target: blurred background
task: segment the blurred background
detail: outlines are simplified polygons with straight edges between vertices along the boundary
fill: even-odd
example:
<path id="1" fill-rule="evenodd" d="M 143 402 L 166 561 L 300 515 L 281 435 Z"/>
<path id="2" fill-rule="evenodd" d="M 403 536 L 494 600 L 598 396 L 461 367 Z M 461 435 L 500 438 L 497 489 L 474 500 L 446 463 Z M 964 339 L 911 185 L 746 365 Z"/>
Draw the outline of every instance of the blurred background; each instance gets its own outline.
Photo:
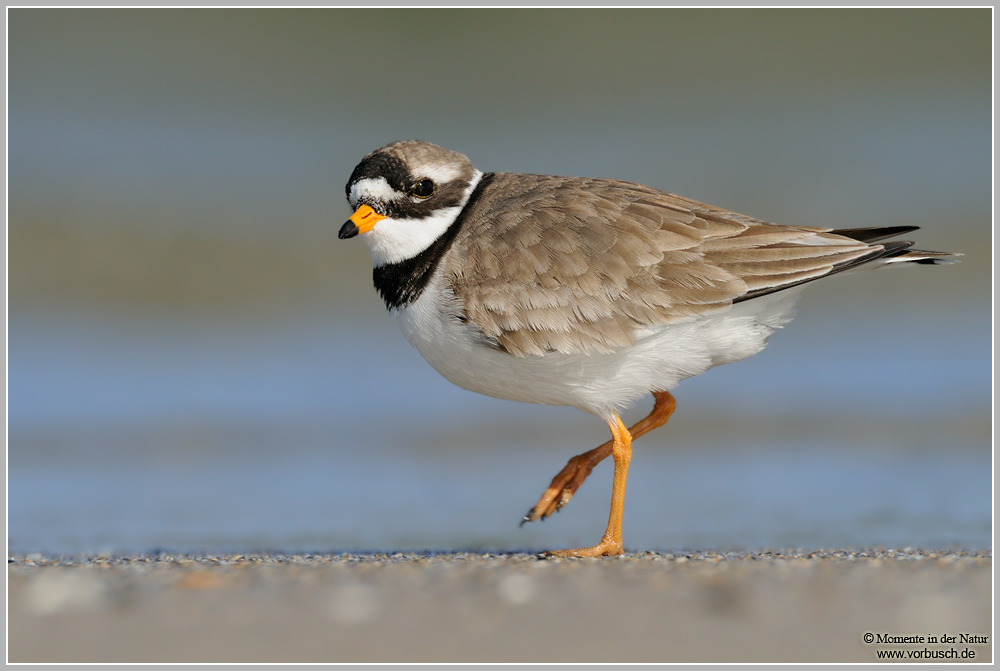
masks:
<path id="1" fill-rule="evenodd" d="M 819 283 L 804 293 L 798 316 L 761 354 L 680 384 L 671 424 L 636 442 L 624 523 L 627 549 L 897 546 L 989 549 L 991 541 L 991 10 L 228 10 L 9 9 L 8 31 L 8 545 L 13 552 L 452 549 L 534 550 L 591 544 L 604 532 L 612 465 L 601 464 L 568 507 L 544 524 L 516 525 L 567 459 L 608 439 L 603 422 L 575 410 L 524 405 L 477 396 L 447 383 L 406 343 L 371 285 L 370 258 L 362 242 L 335 237 L 348 215 L 343 187 L 354 165 L 369 151 L 395 140 L 418 137 L 467 154 L 480 170 L 614 177 L 643 183 L 778 223 L 836 227 L 919 225 L 919 248 L 964 252 L 961 264 L 860 273 Z M 624 417 L 633 422 L 649 411 L 646 402 Z"/>

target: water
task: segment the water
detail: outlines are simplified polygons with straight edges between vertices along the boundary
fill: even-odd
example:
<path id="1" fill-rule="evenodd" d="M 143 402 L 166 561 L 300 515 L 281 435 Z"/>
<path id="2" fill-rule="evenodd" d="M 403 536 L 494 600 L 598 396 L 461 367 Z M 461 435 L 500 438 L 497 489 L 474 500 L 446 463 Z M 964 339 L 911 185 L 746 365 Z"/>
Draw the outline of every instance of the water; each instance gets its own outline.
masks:
<path id="1" fill-rule="evenodd" d="M 90 11 L 17 9 L 10 12 L 8 296 L 8 543 L 12 550 L 51 552 L 170 549 L 533 549 L 593 544 L 607 519 L 611 465 L 603 464 L 557 519 L 517 528 L 517 522 L 568 458 L 607 439 L 604 424 L 575 410 L 530 406 L 475 396 L 440 379 L 403 340 L 371 289 L 367 253 L 359 241 L 338 241 L 335 232 L 348 214 L 342 185 L 362 155 L 393 140 L 416 136 L 464 153 L 482 170 L 606 176 L 640 182 L 781 223 L 833 227 L 919 225 L 919 246 L 967 253 L 961 264 L 834 278 L 804 292 L 800 316 L 759 355 L 681 383 L 671 424 L 637 442 L 626 512 L 625 545 L 635 549 L 874 545 L 991 547 L 991 444 L 992 42 L 989 10 L 700 11 L 696 10 L 373 10 Z M 385 38 L 373 49 L 370 28 Z"/>
<path id="2" fill-rule="evenodd" d="M 10 331 L 8 537 L 11 550 L 57 552 L 179 550 L 537 549 L 594 543 L 603 531 L 610 493 L 610 461 L 598 467 L 570 505 L 553 519 L 519 528 L 516 524 L 567 458 L 608 438 L 601 422 L 575 410 L 534 406 L 489 399 L 458 389 L 437 376 L 402 339 L 389 319 L 359 324 L 320 319 L 234 324 L 62 316 L 13 319 Z M 777 335 L 765 353 L 686 382 L 677 391 L 681 409 L 668 426 L 636 442 L 626 513 L 626 544 L 636 549 L 885 546 L 991 548 L 991 468 L 988 429 L 988 371 L 980 366 L 983 347 L 940 347 L 950 328 L 911 329 L 906 346 L 870 360 L 865 342 L 819 343 L 826 325 L 810 319 Z M 923 379 L 949 392 L 928 407 Z M 939 352 L 915 368 L 912 357 L 928 350 Z M 640 417 L 646 406 L 630 411 L 629 420 Z M 836 355 L 817 359 L 816 347 Z"/>
<path id="3" fill-rule="evenodd" d="M 603 531 L 610 491 L 610 464 L 599 467 L 572 502 L 554 518 L 518 529 L 517 522 L 559 464 L 549 449 L 543 457 L 516 446 L 497 445 L 473 457 L 455 461 L 398 450 L 376 449 L 353 450 L 335 443 L 324 453 L 292 454 L 273 459 L 202 459 L 198 463 L 142 465 L 91 464 L 68 469 L 40 466 L 20 469 L 10 480 L 9 539 L 11 551 L 92 552 L 104 549 L 136 553 L 161 548 L 177 551 L 325 551 L 435 549 L 535 550 L 593 544 Z M 626 509 L 625 539 L 629 549 L 677 549 L 900 547 L 985 549 L 990 547 L 990 464 L 987 456 L 931 453 L 868 454 L 829 444 L 805 446 L 794 452 L 761 445 L 733 455 L 724 448 L 679 454 L 661 449 L 636 449 Z M 563 454 L 571 454 L 572 446 L 560 445 Z"/>

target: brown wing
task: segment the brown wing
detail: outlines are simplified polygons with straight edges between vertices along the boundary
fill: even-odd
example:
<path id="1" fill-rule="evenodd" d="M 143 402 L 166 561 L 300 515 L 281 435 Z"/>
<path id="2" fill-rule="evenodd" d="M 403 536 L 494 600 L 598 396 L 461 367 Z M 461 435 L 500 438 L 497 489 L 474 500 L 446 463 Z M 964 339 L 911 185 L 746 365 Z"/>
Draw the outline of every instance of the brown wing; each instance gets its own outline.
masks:
<path id="1" fill-rule="evenodd" d="M 797 283 L 827 274 L 835 268 L 881 248 L 815 229 L 774 225 L 635 184 L 617 181 L 499 173 L 477 203 L 477 214 L 469 218 L 442 266 L 465 319 L 477 325 L 492 344 L 516 356 L 539 355 L 547 352 L 582 353 L 608 352 L 632 344 L 647 327 L 670 323 L 729 304 L 747 294 Z"/>

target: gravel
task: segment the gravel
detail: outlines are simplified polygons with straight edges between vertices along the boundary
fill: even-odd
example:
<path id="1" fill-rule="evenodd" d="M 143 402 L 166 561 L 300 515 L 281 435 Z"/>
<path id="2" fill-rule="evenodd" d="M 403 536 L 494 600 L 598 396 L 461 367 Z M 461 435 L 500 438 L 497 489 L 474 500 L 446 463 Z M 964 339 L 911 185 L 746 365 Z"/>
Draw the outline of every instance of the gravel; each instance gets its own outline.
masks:
<path id="1" fill-rule="evenodd" d="M 879 651 L 897 650 L 956 655 L 977 663 L 992 660 L 992 643 L 901 645 L 865 642 L 867 634 L 899 636 L 992 635 L 992 551 L 875 548 L 855 550 L 781 550 L 628 553 L 616 558 L 563 559 L 524 553 L 447 552 L 381 552 L 359 553 L 291 552 L 209 554 L 169 552 L 83 555 L 13 554 L 8 557 L 8 660 L 14 662 L 877 662 Z"/>

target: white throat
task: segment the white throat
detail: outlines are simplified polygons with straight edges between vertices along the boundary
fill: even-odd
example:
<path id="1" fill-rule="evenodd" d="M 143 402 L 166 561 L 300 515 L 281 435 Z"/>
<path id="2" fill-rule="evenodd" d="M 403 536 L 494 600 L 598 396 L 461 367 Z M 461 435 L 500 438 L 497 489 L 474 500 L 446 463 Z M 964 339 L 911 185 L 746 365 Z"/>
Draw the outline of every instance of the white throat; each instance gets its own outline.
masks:
<path id="1" fill-rule="evenodd" d="M 390 263 L 397 263 L 414 257 L 426 249 L 447 230 L 456 219 L 483 176 L 477 169 L 463 196 L 460 205 L 435 211 L 432 215 L 422 219 L 400 219 L 386 218 L 379 221 L 373 229 L 361 236 L 369 248 L 375 268 Z"/>

